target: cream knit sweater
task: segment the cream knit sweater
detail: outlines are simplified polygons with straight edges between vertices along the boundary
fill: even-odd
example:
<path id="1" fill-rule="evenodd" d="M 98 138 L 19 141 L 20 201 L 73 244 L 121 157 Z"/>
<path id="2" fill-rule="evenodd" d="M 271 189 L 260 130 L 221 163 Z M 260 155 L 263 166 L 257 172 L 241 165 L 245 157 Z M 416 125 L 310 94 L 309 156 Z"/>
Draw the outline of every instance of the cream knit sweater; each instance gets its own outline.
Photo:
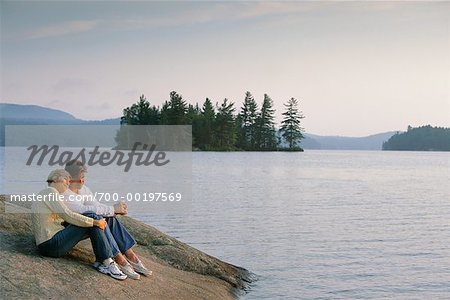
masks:
<path id="1" fill-rule="evenodd" d="M 59 192 L 54 187 L 48 187 L 40 192 L 39 195 L 47 195 L 46 201 L 34 201 L 32 204 L 32 213 L 31 217 L 34 235 L 36 242 L 36 246 L 52 238 L 56 233 L 65 228 L 60 224 L 63 220 L 76 226 L 83 227 L 93 227 L 93 219 L 71 211 L 65 206 L 64 201 L 54 200 L 59 198 Z"/>

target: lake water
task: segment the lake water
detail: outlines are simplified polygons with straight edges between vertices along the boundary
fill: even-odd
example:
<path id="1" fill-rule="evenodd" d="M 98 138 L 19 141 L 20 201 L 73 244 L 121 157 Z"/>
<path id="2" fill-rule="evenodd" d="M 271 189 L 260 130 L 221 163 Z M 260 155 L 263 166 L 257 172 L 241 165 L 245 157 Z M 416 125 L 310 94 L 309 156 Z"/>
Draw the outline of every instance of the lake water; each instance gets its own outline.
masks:
<path id="1" fill-rule="evenodd" d="M 450 299 L 450 153 L 427 152 L 337 151 L 309 151 L 302 153 L 234 153 L 196 152 L 192 154 L 193 181 L 191 210 L 151 213 L 130 211 L 131 215 L 209 254 L 254 272 L 259 279 L 242 298 L 252 299 Z M 101 180 L 114 182 L 114 175 L 104 171 Z M 93 187 L 95 178 L 87 178 Z"/>
<path id="2" fill-rule="evenodd" d="M 192 209 L 183 213 L 133 215 L 199 249 L 228 262 L 244 267 L 257 274 L 259 279 L 243 298 L 252 299 L 450 299 L 450 153 L 358 151 L 308 151 L 304 153 L 193 153 L 193 198 Z"/>

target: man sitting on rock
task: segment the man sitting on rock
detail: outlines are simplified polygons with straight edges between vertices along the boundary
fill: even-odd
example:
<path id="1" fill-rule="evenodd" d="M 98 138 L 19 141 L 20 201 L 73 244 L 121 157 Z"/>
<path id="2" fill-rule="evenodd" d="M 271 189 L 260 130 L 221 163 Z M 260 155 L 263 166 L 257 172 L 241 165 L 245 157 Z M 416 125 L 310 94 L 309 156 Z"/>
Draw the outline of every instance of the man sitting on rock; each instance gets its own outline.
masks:
<path id="1" fill-rule="evenodd" d="M 67 207 L 73 211 L 82 214 L 87 212 L 94 213 L 98 219 L 105 219 L 108 225 L 105 229 L 105 233 L 110 243 L 116 261 L 122 271 L 130 278 L 139 279 L 140 277 L 139 273 L 149 276 L 152 272 L 145 267 L 132 248 L 137 243 L 126 229 L 115 216 L 127 214 L 127 206 L 124 202 L 117 203 L 113 206 L 103 204 L 97 201 L 89 188 L 84 185 L 87 168 L 81 161 L 73 160 L 67 163 L 65 169 L 72 177 L 68 189 L 63 193 Z M 74 200 L 77 195 L 82 195 L 82 199 Z"/>

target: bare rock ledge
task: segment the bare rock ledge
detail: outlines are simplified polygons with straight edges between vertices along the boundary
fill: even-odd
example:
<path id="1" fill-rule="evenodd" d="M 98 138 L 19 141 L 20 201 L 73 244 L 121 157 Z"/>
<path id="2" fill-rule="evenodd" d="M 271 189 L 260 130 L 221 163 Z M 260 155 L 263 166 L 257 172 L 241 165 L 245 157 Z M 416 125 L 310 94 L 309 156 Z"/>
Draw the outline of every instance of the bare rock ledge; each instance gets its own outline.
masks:
<path id="1" fill-rule="evenodd" d="M 41 256 L 37 250 L 31 230 L 30 214 L 5 213 L 6 196 L 0 196 L 0 298 L 5 299 L 15 298 L 46 299 L 74 298 L 113 299 L 233 299 L 242 294 L 255 277 L 252 273 L 243 268 L 229 264 L 202 252 L 165 234 L 150 226 L 129 217 L 120 217 L 121 221 L 135 238 L 138 244 L 133 248 L 145 264 L 153 271 L 153 275 L 148 277 L 142 276 L 140 280 L 132 280 L 118 281 L 95 270 L 91 265 L 95 260 L 89 240 L 82 241 L 64 258 L 50 258 Z"/>

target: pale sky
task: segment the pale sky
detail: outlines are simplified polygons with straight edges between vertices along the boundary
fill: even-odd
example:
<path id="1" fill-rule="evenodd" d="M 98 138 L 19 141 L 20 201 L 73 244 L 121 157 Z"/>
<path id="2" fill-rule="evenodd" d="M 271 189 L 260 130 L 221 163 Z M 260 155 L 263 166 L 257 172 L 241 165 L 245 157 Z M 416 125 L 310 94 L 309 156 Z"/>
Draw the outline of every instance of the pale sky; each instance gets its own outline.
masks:
<path id="1" fill-rule="evenodd" d="M 362 136 L 393 130 L 405 130 L 407 126 L 432 125 L 450 127 L 450 2 L 186 2 L 112 2 L 43 2 L 0 1 L 1 18 L 1 102 L 33 104 L 64 110 L 81 119 L 100 119 L 120 117 L 123 109 L 137 101 L 143 93 L 152 104 L 161 105 L 172 90 L 179 92 L 187 102 L 203 104 L 206 97 L 220 103 L 225 97 L 234 102 L 239 110 L 247 90 L 261 105 L 264 92 L 273 98 L 279 125 L 284 103 L 291 97 L 298 99 L 305 118 L 302 125 L 308 133 L 325 135 Z"/>

